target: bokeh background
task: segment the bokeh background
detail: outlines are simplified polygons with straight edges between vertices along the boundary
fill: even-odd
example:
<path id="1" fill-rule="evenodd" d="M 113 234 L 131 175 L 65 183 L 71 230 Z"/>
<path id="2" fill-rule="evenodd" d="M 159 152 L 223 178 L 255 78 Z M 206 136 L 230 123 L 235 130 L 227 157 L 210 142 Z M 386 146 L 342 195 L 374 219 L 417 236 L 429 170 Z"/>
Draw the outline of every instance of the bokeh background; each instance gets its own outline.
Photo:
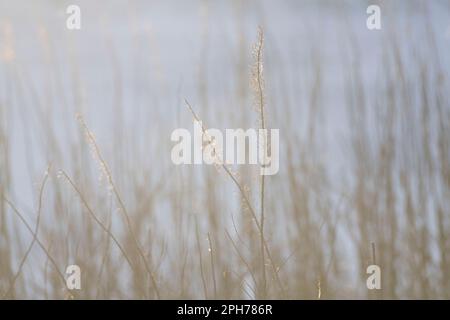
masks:
<path id="1" fill-rule="evenodd" d="M 106 299 L 203 298 L 266 299 L 381 299 L 450 298 L 450 117 L 449 94 L 450 3 L 446 1 L 353 1 L 253 1 L 184 1 L 104 0 L 100 1 L 0 0 L 0 297 L 7 299 L 64 299 L 69 298 Z M 246 165 L 231 167 L 233 179 L 224 169 L 206 165 L 176 166 L 171 162 L 171 132 L 177 128 L 193 129 L 193 117 L 185 103 L 185 98 L 209 128 L 259 128 L 261 112 L 254 91 L 254 46 L 258 44 L 258 26 L 264 33 L 263 61 L 266 126 L 280 129 L 280 173 L 265 178 L 264 223 L 261 229 L 261 178 L 256 166 Z M 78 264 L 82 272 L 82 290 L 67 291 L 64 280 L 67 265 Z M 381 267 L 383 289 L 372 291 L 366 288 L 366 268 L 373 263 Z M 66 29 L 66 8 L 73 3 L 81 7 L 81 30 Z M 381 7 L 382 30 L 367 30 L 367 7 L 373 3 Z"/>

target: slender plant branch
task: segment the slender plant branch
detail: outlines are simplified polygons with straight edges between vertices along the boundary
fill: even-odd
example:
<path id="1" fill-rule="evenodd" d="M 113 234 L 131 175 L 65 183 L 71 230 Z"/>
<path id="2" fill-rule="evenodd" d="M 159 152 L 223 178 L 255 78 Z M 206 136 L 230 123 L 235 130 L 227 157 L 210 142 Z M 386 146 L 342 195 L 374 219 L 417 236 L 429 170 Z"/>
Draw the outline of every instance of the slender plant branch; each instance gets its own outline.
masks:
<path id="1" fill-rule="evenodd" d="M 87 138 L 88 142 L 92 149 L 94 155 L 97 159 L 102 171 L 105 175 L 119 205 L 124 217 L 131 236 L 133 241 L 142 260 L 147 273 L 149 274 L 155 293 L 158 299 L 162 299 L 158 288 L 157 283 L 152 271 L 140 245 L 136 235 L 133 229 L 132 224 L 128 212 L 115 184 L 110 170 L 106 162 L 103 158 L 99 148 L 93 135 L 81 115 L 78 115 L 77 117 L 80 123 L 83 128 Z"/>
<path id="2" fill-rule="evenodd" d="M 41 219 L 42 203 L 44 191 L 45 186 L 48 180 L 49 173 L 51 165 L 49 165 L 44 175 L 44 177 L 39 190 L 39 201 L 37 213 L 37 219 L 34 233 L 33 238 L 30 244 L 27 249 L 25 254 L 20 263 L 18 269 L 16 273 L 13 277 L 9 287 L 3 298 L 4 298 L 10 295 L 14 287 L 16 281 L 21 272 L 24 265 L 28 257 L 31 252 L 33 247 L 36 242 Z"/>
<path id="3" fill-rule="evenodd" d="M 216 163 L 220 164 L 221 168 L 223 169 L 233 182 L 239 190 L 246 206 L 247 206 L 260 235 L 262 232 L 261 226 L 255 211 L 251 203 L 243 186 L 237 179 L 231 171 L 224 163 L 221 159 L 217 159 Z M 275 264 L 266 240 L 263 233 L 262 238 L 263 245 L 272 267 L 274 275 L 282 295 L 285 296 L 285 292 L 280 278 L 278 273 L 278 269 Z M 208 137 L 207 130 L 203 123 L 194 111 L 192 107 L 185 98 L 185 102 L 188 108 L 197 122 L 201 123 L 202 127 L 203 134 Z M 212 143 L 211 138 L 208 138 L 208 143 Z M 215 152 L 215 156 L 218 157 L 217 152 Z"/>

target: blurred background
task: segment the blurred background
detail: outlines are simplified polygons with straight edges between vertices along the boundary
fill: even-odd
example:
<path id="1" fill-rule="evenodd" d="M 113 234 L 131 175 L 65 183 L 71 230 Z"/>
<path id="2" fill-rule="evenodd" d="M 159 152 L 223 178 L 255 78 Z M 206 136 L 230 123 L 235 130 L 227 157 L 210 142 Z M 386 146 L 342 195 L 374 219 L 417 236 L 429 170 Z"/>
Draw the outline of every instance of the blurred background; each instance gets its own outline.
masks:
<path id="1" fill-rule="evenodd" d="M 214 299 L 446 299 L 450 298 L 450 118 L 449 93 L 450 2 L 417 0 L 223 1 L 201 0 L 179 1 L 109 0 L 98 1 L 0 0 L 0 297 L 4 299 L 156 299 Z M 250 165 L 233 166 L 229 171 L 209 165 L 174 165 L 171 160 L 171 132 L 177 128 L 193 129 L 193 117 L 183 100 L 187 100 L 208 128 L 260 128 L 261 111 L 252 68 L 259 63 L 263 66 L 266 127 L 280 129 L 280 173 L 265 178 L 263 191 L 258 168 Z M 67 290 L 65 269 L 72 264 L 81 266 L 82 290 Z M 381 7 L 381 30 L 368 30 L 366 8 L 373 3 Z M 368 290 L 366 268 L 373 263 L 381 267 L 381 290 Z M 68 30 L 66 8 L 73 3 L 81 8 L 81 30 Z M 263 61 L 255 61 L 254 49 L 259 46 L 258 26 L 264 31 Z"/>

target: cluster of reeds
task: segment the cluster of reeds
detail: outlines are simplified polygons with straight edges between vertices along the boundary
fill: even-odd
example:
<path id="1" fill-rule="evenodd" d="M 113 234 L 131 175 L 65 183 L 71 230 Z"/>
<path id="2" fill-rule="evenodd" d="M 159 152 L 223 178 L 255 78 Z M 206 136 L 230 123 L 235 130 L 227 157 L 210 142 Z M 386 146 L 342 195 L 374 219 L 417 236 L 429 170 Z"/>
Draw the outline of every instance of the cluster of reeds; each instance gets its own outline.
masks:
<path id="1" fill-rule="evenodd" d="M 92 299 L 103 298 L 171 299 L 176 298 L 270 299 L 391 298 L 450 298 L 450 119 L 448 74 L 441 62 L 433 31 L 427 30 L 428 44 L 407 43 L 401 46 L 399 36 L 394 33 L 385 37 L 381 56 L 374 62 L 379 68 L 374 82 L 368 81 L 361 65 L 358 41 L 349 36 L 349 51 L 342 60 L 343 108 L 336 112 L 326 99 L 328 71 L 323 69 L 320 48 L 310 50 L 307 67 L 299 71 L 300 61 L 291 55 L 287 63 L 271 38 L 259 30 L 252 57 L 246 38 L 240 39 L 238 61 L 231 67 L 232 81 L 217 80 L 225 89 L 218 99 L 206 75 L 198 77 L 192 105 L 175 96 L 177 108 L 173 114 L 159 110 L 157 93 L 141 84 L 131 90 L 137 106 L 126 102 L 123 75 L 125 62 L 111 49 L 113 103 L 103 122 L 91 112 L 76 57 L 72 56 L 71 72 L 61 72 L 55 63 L 46 65 L 49 86 L 36 86 L 30 70 L 15 57 L 10 27 L 7 31 L 8 46 L 0 66 L 6 85 L 0 89 L 0 298 Z M 206 135 L 208 126 L 236 128 L 281 128 L 280 174 L 265 177 L 253 166 L 175 166 L 170 161 L 170 129 L 178 127 L 188 127 L 192 120 L 203 122 Z M 371 264 L 380 265 L 382 272 L 382 290 L 370 292 L 366 286 L 366 267 Z M 72 264 L 78 264 L 82 271 L 82 290 L 67 290 L 65 268 Z M 49 61 L 54 60 L 48 38 L 44 36 L 42 45 Z M 346 130 L 337 134 L 328 121 L 342 122 Z M 70 83 L 70 91 L 63 90 L 63 83 Z M 192 94 L 183 92 L 190 102 Z"/>

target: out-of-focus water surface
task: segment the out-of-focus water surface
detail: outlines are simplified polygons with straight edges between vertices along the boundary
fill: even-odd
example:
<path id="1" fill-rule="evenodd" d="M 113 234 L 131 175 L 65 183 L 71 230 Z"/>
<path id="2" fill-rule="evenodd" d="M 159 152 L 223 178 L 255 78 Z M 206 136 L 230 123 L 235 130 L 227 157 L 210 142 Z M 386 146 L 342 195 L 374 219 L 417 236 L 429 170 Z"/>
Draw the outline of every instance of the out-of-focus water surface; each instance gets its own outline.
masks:
<path id="1" fill-rule="evenodd" d="M 4 1 L 0 3 L 0 17 L 3 48 L 13 50 L 13 57 L 2 62 L 2 100 L 6 102 L 9 134 L 14 140 L 11 150 L 13 158 L 12 182 L 14 193 L 21 194 L 23 199 L 32 199 L 29 181 L 34 178 L 31 173 L 44 167 L 49 159 L 39 143 L 40 134 L 34 131 L 35 126 L 45 126 L 35 116 L 37 108 L 46 109 L 45 118 L 52 120 L 54 133 L 60 140 L 69 142 L 76 126 L 75 113 L 83 112 L 102 145 L 109 149 L 114 143 L 109 124 L 116 105 L 121 105 L 123 129 L 144 127 L 156 135 L 161 135 L 161 143 L 165 143 L 166 133 L 176 127 L 176 113 L 186 116 L 182 101 L 186 97 L 196 105 L 207 102 L 208 114 L 250 109 L 251 105 L 231 106 L 229 91 L 246 82 L 236 76 L 240 70 L 245 78 L 249 73 L 251 47 L 259 25 L 263 26 L 266 34 L 266 62 L 269 111 L 277 115 L 277 124 L 294 121 L 300 131 L 306 127 L 308 102 L 302 93 L 312 86 L 319 70 L 321 85 L 320 104 L 328 140 L 324 141 L 324 156 L 332 162 L 339 161 L 342 156 L 335 140 L 342 139 L 347 126 L 340 114 L 345 113 L 344 83 L 347 63 L 357 59 L 363 81 L 368 88 L 374 87 L 383 63 L 382 53 L 388 37 L 393 37 L 406 58 L 417 55 L 432 59 L 437 55 L 441 60 L 442 72 L 448 72 L 449 60 L 446 52 L 450 43 L 450 22 L 447 1 L 399 1 L 382 5 L 382 31 L 369 31 L 366 27 L 366 1 L 158 1 L 22 1 Z M 66 7 L 77 3 L 82 9 L 82 30 L 70 32 L 66 27 Z M 433 31 L 438 52 L 430 52 L 428 46 L 412 46 L 427 41 L 427 27 Z M 290 119 L 283 118 L 284 107 L 294 110 Z M 206 88 L 207 101 L 202 99 L 199 87 Z M 405 66 L 406 70 L 416 69 L 417 65 L 412 62 Z M 16 90 L 11 88 L 16 78 L 21 87 Z M 22 95 L 19 90 L 33 90 L 31 95 Z M 167 157 L 161 156 L 152 160 L 167 162 Z M 145 151 L 145 137 L 134 137 L 142 140 Z"/>
<path id="2" fill-rule="evenodd" d="M 225 128 L 253 127 L 258 125 L 250 84 L 253 44 L 256 40 L 258 25 L 263 28 L 265 36 L 264 68 L 266 79 L 267 117 L 270 127 L 280 128 L 282 164 L 287 162 L 287 145 L 291 135 L 296 134 L 299 143 L 306 147 L 312 139 L 317 148 L 313 151 L 322 162 L 330 180 L 330 189 L 337 190 L 343 185 L 352 185 L 354 164 L 349 155 L 352 125 L 349 121 L 349 83 L 359 82 L 365 90 L 364 101 L 375 108 L 381 89 L 396 88 L 396 83 L 385 83 L 386 65 L 396 57 L 385 53 L 394 45 L 398 50 L 407 82 L 414 83 L 419 76 L 423 65 L 432 62 L 436 72 L 448 76 L 450 69 L 450 3 L 446 1 L 380 1 L 383 29 L 371 32 L 366 27 L 368 1 L 121 1 L 117 0 L 101 1 L 0 0 L 0 103 L 9 141 L 10 177 L 9 194 L 33 222 L 39 182 L 48 163 L 56 170 L 65 170 L 74 175 L 95 174 L 77 172 L 72 164 L 75 154 L 81 154 L 79 126 L 75 114 L 82 114 L 96 138 L 128 203 L 133 203 L 133 195 L 129 193 L 127 172 L 121 172 L 123 163 L 130 169 L 148 168 L 154 179 L 169 183 L 159 191 L 165 194 L 176 180 L 168 174 L 177 170 L 170 161 L 170 132 L 177 127 L 192 128 L 192 118 L 183 101 L 187 98 L 210 127 Z M 66 28 L 66 9 L 69 4 L 78 4 L 81 9 L 82 29 L 71 31 Z M 168 199 L 155 203 L 162 229 L 173 230 L 164 213 L 171 209 Z M 289 175 L 288 167 L 281 165 L 279 177 L 271 191 L 278 195 L 286 192 L 282 178 Z M 419 102 L 412 91 L 410 101 L 412 110 Z M 345 233 L 340 236 L 350 242 L 351 236 Z M 274 208 L 282 210 L 283 205 L 275 203 Z M 204 169 L 195 166 L 196 174 Z M 320 124 L 311 130 L 312 122 Z M 372 131 L 374 139 L 380 132 Z M 227 201 L 226 192 L 220 198 Z M 87 161 L 82 156 L 76 161 Z"/>

